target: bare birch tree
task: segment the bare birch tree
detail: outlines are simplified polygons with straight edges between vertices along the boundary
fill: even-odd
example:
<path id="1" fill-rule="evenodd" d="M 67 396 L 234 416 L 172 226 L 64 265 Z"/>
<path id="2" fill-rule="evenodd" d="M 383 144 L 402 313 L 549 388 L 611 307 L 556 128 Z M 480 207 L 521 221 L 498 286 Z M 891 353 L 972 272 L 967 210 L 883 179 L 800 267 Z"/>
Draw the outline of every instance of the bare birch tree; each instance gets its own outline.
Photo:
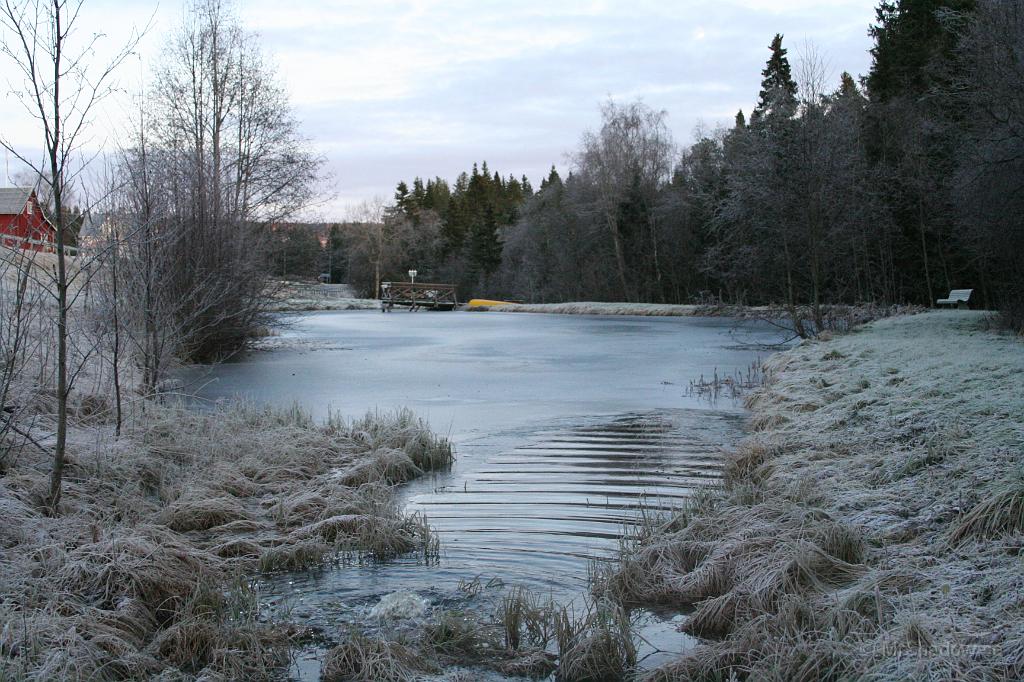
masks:
<path id="1" fill-rule="evenodd" d="M 51 291 L 56 304 L 56 333 L 57 353 L 56 376 L 57 418 L 48 506 L 55 512 L 60 501 L 67 440 L 68 402 L 74 380 L 69 371 L 68 335 L 68 316 L 74 301 L 70 291 L 73 276 L 69 276 L 65 247 L 66 237 L 65 198 L 78 175 L 72 162 L 81 149 L 96 104 L 113 92 L 115 71 L 133 49 L 138 39 L 137 35 L 107 63 L 97 66 L 91 62 L 99 35 L 78 42 L 76 34 L 84 0 L 4 0 L 0 7 L 0 25 L 4 32 L 0 50 L 16 73 L 17 83 L 13 90 L 24 107 L 36 120 L 40 129 L 45 161 L 39 165 L 18 151 L 10 140 L 0 139 L 1 144 L 35 171 L 52 198 L 52 221 L 56 229 L 56 264 Z"/>

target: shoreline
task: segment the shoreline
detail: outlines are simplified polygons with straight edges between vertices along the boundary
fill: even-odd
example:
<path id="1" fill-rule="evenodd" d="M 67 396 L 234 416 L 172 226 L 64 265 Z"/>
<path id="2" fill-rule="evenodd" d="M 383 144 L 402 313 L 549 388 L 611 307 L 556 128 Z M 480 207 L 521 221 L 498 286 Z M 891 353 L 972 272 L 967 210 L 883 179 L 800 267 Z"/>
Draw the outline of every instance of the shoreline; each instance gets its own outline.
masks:
<path id="1" fill-rule="evenodd" d="M 751 306 L 731 304 L 676 304 L 597 302 L 572 302 L 536 304 L 516 303 L 471 306 L 463 302 L 454 310 L 466 312 L 494 312 L 575 315 L 677 317 L 732 317 L 738 319 L 760 319 L 779 320 L 788 318 L 790 312 L 781 306 Z M 844 331 L 873 320 L 890 316 L 915 314 L 927 310 L 919 306 L 862 304 L 852 305 L 823 305 L 824 313 L 830 326 Z M 275 298 L 268 307 L 269 312 L 282 313 L 361 310 L 380 310 L 380 301 L 376 299 L 290 296 L 286 298 Z M 807 306 L 798 306 L 801 315 L 811 316 Z"/>
<path id="2" fill-rule="evenodd" d="M 1020 387 L 1024 374 L 1024 344 L 1016 337 L 987 330 L 984 313 L 953 311 L 884 319 L 830 340 L 808 342 L 768 359 L 769 383 L 749 397 L 751 435 L 728 458 L 722 491 L 694 499 L 688 510 L 654 525 L 629 548 L 619 568 L 599 581 L 599 591 L 624 603 L 671 605 L 692 610 L 680 629 L 702 640 L 691 653 L 649 675 L 647 679 L 845 679 L 851 677 L 1009 679 L 1024 672 L 1024 570 L 1024 475 L 1024 399 Z"/>
<path id="3" fill-rule="evenodd" d="M 26 448 L 5 460 L 0 481 L 0 508 L 8 521 L 0 530 L 0 616 L 0 679 L 277 679 L 298 644 L 316 634 L 290 621 L 266 619 L 254 581 L 266 573 L 313 568 L 352 558 L 383 560 L 416 551 L 428 557 L 439 551 L 438 542 L 423 517 L 407 514 L 396 505 L 393 486 L 451 465 L 452 447 L 410 412 L 374 413 L 350 422 L 333 416 L 320 424 L 298 408 L 264 408 L 238 403 L 203 412 L 151 403 L 134 406 L 117 440 L 102 411 L 72 427 L 63 494 L 58 513 L 50 515 L 42 505 L 48 476 L 48 453 Z M 100 409 L 99 396 L 88 396 Z"/>
<path id="4" fill-rule="evenodd" d="M 465 307 L 470 312 L 484 312 L 488 311 L 501 312 L 580 315 L 624 315 L 647 316 L 706 317 L 749 317 L 756 314 L 764 314 L 769 312 L 769 308 L 731 305 L 690 305 L 638 303 L 576 302 L 537 304 L 525 304 L 513 303 L 498 305 Z"/>

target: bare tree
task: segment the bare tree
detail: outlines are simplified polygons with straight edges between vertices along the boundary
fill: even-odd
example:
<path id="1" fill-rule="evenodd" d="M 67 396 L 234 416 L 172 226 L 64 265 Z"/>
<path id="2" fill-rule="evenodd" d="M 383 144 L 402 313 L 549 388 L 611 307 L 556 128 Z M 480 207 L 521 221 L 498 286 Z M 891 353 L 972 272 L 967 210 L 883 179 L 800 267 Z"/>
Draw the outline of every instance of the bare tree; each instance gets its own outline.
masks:
<path id="1" fill-rule="evenodd" d="M 135 193 L 125 204 L 136 207 L 127 233 L 137 235 L 136 243 L 126 250 L 142 260 L 122 264 L 123 272 L 144 278 L 134 287 L 147 292 L 142 307 L 146 332 L 139 337 L 150 369 L 144 374 L 147 386 L 156 387 L 164 360 L 172 354 L 191 360 L 212 360 L 238 349 L 254 329 L 268 323 L 264 242 L 270 225 L 283 220 L 310 204 L 323 160 L 311 153 L 292 115 L 283 89 L 263 59 L 255 38 L 245 32 L 227 3 L 216 0 L 198 0 L 191 5 L 184 24 L 170 37 L 156 71 L 150 99 L 142 105 L 133 144 L 123 155 L 124 185 Z M 159 325 L 174 331 L 174 337 L 162 335 Z"/>
<path id="2" fill-rule="evenodd" d="M 392 229 L 395 225 L 386 221 L 387 207 L 383 198 L 378 196 L 370 200 L 361 202 L 353 214 L 353 222 L 360 227 L 355 233 L 356 241 L 354 248 L 356 255 L 361 257 L 371 265 L 373 273 L 373 282 L 372 297 L 380 296 L 380 287 L 382 276 L 389 268 L 388 258 L 394 254 Z"/>
<path id="3" fill-rule="evenodd" d="M 39 123 L 46 160 L 40 166 L 16 151 L 11 140 L 0 139 L 0 144 L 34 169 L 52 197 L 53 221 L 56 231 L 56 271 L 53 276 L 52 291 L 56 304 L 57 365 L 56 370 L 57 424 L 48 505 L 55 512 L 60 501 L 67 437 L 68 399 L 74 383 L 69 371 L 68 340 L 68 317 L 73 301 L 65 249 L 66 231 L 65 199 L 78 174 L 73 165 L 74 156 L 79 152 L 95 105 L 114 90 L 113 74 L 137 43 L 137 35 L 106 64 L 96 67 L 90 62 L 99 36 L 93 36 L 76 46 L 75 32 L 84 0 L 4 0 L 0 8 L 0 24 L 4 31 L 0 52 L 15 69 L 20 83 L 14 90 L 25 108 Z"/>
<path id="4" fill-rule="evenodd" d="M 585 132 L 579 150 L 573 158 L 581 180 L 594 190 L 593 207 L 596 219 L 604 225 L 611 242 L 615 260 L 614 264 L 623 300 L 636 300 L 638 296 L 635 283 L 630 282 L 627 246 L 618 217 L 620 205 L 636 180 L 641 193 L 650 198 L 671 176 L 675 147 L 666 123 L 666 112 L 653 110 L 639 102 L 623 106 L 610 101 L 601 106 L 602 126 L 598 132 Z M 655 237 L 645 246 L 657 270 L 659 264 Z"/>

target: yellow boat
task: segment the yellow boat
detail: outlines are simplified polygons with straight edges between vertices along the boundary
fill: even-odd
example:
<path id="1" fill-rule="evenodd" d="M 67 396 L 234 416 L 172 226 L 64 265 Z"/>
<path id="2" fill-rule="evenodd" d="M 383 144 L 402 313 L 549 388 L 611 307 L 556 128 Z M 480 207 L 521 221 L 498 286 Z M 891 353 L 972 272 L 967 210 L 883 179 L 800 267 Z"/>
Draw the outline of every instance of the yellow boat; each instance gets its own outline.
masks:
<path id="1" fill-rule="evenodd" d="M 480 307 L 490 307 L 510 305 L 515 305 L 515 303 L 511 302 L 485 299 L 471 299 L 466 305 L 471 308 Z"/>

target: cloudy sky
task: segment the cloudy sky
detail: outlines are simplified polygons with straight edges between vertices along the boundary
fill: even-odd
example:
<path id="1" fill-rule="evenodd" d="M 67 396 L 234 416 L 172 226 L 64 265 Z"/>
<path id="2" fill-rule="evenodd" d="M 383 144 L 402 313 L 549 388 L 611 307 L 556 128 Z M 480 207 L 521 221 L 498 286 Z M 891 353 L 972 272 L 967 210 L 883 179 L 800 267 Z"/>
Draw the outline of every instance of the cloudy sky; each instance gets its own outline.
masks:
<path id="1" fill-rule="evenodd" d="M 242 23 L 259 34 L 289 92 L 304 133 L 328 160 L 332 199 L 319 208 L 319 218 L 343 217 L 352 206 L 375 195 L 390 196 L 398 180 L 439 175 L 449 179 L 481 159 L 503 174 L 528 175 L 536 184 L 553 163 L 563 169 L 582 132 L 599 124 L 598 104 L 609 97 L 622 102 L 640 99 L 653 108 L 666 110 L 677 143 L 689 144 L 696 128 L 730 123 L 737 109 L 751 110 L 773 34 L 782 33 L 794 63 L 809 44 L 828 60 L 835 82 L 842 70 L 864 75 L 870 63 L 868 27 L 873 18 L 874 0 L 722 0 L 714 3 L 685 0 L 502 0 L 238 0 Z M 152 24 L 140 47 L 140 57 L 119 74 L 126 89 L 138 86 L 166 37 L 182 17 L 183 3 L 174 1 L 85 0 L 83 31 L 104 31 L 110 44 L 123 40 L 132 26 Z M 28 120 L 2 106 L 0 130 L 24 146 L 35 136 Z M 114 135 L 121 120 L 115 101 L 96 120 L 95 140 Z"/>

